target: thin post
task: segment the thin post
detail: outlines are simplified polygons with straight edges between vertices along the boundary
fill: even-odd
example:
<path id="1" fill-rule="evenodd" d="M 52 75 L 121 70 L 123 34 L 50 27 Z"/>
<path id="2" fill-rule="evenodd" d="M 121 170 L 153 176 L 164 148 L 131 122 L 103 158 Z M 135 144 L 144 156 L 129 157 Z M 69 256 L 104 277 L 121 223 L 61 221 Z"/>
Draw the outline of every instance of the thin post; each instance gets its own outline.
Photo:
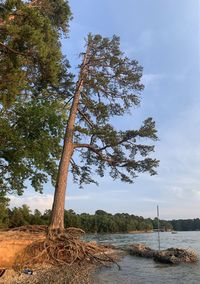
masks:
<path id="1" fill-rule="evenodd" d="M 158 249 L 160 252 L 160 229 L 159 216 L 159 207 L 157 204 L 157 219 L 158 233 Z"/>

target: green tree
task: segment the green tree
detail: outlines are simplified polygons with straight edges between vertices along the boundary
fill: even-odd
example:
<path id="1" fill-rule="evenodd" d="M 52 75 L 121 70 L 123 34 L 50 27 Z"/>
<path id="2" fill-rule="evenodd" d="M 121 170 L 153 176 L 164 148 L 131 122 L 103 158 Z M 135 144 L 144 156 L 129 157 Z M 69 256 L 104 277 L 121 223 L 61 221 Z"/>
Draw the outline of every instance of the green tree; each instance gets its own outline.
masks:
<path id="1" fill-rule="evenodd" d="M 34 212 L 35 213 L 31 215 L 30 220 L 30 224 L 37 225 L 42 225 L 43 223 L 42 217 L 42 213 L 37 209 L 35 209 Z"/>
<path id="2" fill-rule="evenodd" d="M 66 59 L 62 56 L 60 40 L 61 35 L 66 34 L 68 30 L 68 24 L 71 14 L 68 2 L 63 0 L 34 0 L 30 1 L 14 0 L 4 0 L 0 6 L 0 186 L 1 190 L 22 194 L 25 187 L 25 181 L 29 180 L 31 184 L 36 190 L 41 192 L 43 183 L 47 181 L 49 174 L 54 184 L 57 172 L 57 162 L 60 158 L 61 149 L 60 145 L 63 138 L 63 130 L 66 123 L 66 105 L 71 85 L 71 76 L 68 72 L 69 65 Z"/>
<path id="3" fill-rule="evenodd" d="M 91 232 L 93 233 L 97 232 L 96 220 L 95 215 L 91 215 L 86 213 L 83 213 L 79 215 L 80 223 L 80 227 L 87 232 Z"/>
<path id="4" fill-rule="evenodd" d="M 31 214 L 30 216 L 31 211 L 29 207 L 25 204 L 18 208 L 14 207 L 13 209 L 10 213 L 9 224 L 10 227 L 17 227 L 30 224 Z"/>
<path id="5" fill-rule="evenodd" d="M 41 218 L 44 225 L 48 225 L 50 221 L 51 215 L 51 210 L 47 209 L 49 210 L 45 210 L 44 213 Z"/>
<path id="6" fill-rule="evenodd" d="M 133 231 L 137 230 L 137 224 L 134 220 L 130 220 L 130 222 L 129 222 L 127 227 L 128 233 L 129 231 Z"/>
<path id="7" fill-rule="evenodd" d="M 29 180 L 34 188 L 38 191 L 42 192 L 42 184 L 47 181 L 48 176 L 50 175 L 54 183 L 57 173 L 57 161 L 60 157 L 61 149 L 60 143 L 62 139 L 64 126 L 66 119 L 65 110 L 63 110 L 63 106 L 60 102 L 44 100 L 29 101 L 31 102 L 17 103 L 10 108 L 0 110 L 0 187 L 8 192 L 16 191 L 18 194 L 22 194 L 25 187 L 25 181 Z"/>
<path id="8" fill-rule="evenodd" d="M 111 123 L 114 116 L 122 116 L 129 111 L 131 107 L 138 106 L 140 101 L 140 94 L 143 89 L 143 85 L 140 82 L 142 74 L 142 68 L 137 61 L 128 59 L 120 50 L 119 45 L 119 38 L 115 36 L 112 39 L 104 38 L 99 35 L 89 35 L 86 44 L 86 52 L 81 54 L 83 59 L 79 69 L 79 77 L 73 94 L 68 122 L 67 124 L 62 155 L 60 162 L 52 212 L 51 228 L 64 228 L 64 212 L 65 194 L 67 183 L 68 174 L 71 169 L 75 181 L 79 181 L 80 185 L 87 183 L 95 182 L 92 176 L 92 171 L 96 166 L 96 173 L 103 177 L 105 169 L 109 169 L 110 176 L 115 180 L 119 179 L 125 182 L 132 183 L 139 172 L 148 172 L 152 175 L 156 174 L 155 169 L 158 165 L 158 161 L 148 156 L 154 150 L 154 145 L 147 145 L 147 138 L 157 140 L 155 124 L 152 118 L 147 118 L 139 129 L 135 130 L 118 131 Z M 75 152 L 80 155 L 79 165 L 72 156 Z"/>
<path id="9" fill-rule="evenodd" d="M 15 100 L 17 96 L 29 97 L 31 95 L 36 96 L 48 88 L 58 86 L 60 74 L 62 73 L 63 56 L 61 50 L 60 37 L 62 33 L 66 34 L 68 30 L 68 24 L 71 14 L 68 2 L 64 0 L 34 0 L 30 1 L 14 0 L 4 0 L 0 6 L 0 100 L 4 106 L 10 105 L 11 102 Z"/>
<path id="10" fill-rule="evenodd" d="M 9 200 L 6 196 L 5 192 L 1 191 L 0 192 L 0 228 L 3 228 L 8 227 L 9 223 L 9 217 L 8 210 Z"/>
<path id="11" fill-rule="evenodd" d="M 72 209 L 68 210 L 65 210 L 64 217 L 64 222 L 66 227 L 78 227 L 80 226 L 79 222 L 79 218 L 76 214 Z"/>

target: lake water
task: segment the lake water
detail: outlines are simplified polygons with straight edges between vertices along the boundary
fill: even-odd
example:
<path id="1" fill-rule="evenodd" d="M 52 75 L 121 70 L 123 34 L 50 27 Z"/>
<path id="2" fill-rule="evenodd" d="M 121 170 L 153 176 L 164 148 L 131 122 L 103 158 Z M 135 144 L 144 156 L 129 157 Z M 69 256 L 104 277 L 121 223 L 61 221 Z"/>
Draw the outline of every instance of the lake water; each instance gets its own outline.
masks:
<path id="1" fill-rule="evenodd" d="M 114 266 L 110 268 L 102 268 L 96 275 L 95 280 L 95 284 L 163 284 L 187 284 L 200 284 L 200 262 L 193 264 L 186 264 L 172 265 L 155 263 L 152 259 L 148 259 L 132 256 L 125 256 L 118 262 L 121 266 L 121 270 Z M 157 233 L 149 233 L 147 234 L 109 234 L 93 236 L 95 235 L 89 235 L 88 238 L 101 243 L 109 243 L 120 247 L 126 245 L 136 243 L 142 243 L 154 249 L 158 249 Z M 172 247 L 185 248 L 189 248 L 194 250 L 197 252 L 200 260 L 200 232 L 179 232 L 176 234 L 172 234 L 169 232 L 160 233 L 161 243 L 161 249 Z"/>

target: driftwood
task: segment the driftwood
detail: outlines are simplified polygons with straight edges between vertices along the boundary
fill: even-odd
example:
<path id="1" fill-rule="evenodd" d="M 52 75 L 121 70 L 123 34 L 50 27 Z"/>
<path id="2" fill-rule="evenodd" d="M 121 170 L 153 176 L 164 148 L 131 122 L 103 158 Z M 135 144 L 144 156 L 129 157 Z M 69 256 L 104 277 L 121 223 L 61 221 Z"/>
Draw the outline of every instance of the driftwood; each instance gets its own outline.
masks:
<path id="1" fill-rule="evenodd" d="M 192 250 L 189 249 L 171 248 L 165 250 L 157 251 L 159 250 L 154 250 L 149 247 L 148 247 L 143 244 L 136 244 L 131 246 L 130 246 L 128 250 L 129 254 L 132 255 L 148 258 L 153 258 L 154 261 L 162 263 L 176 264 L 181 263 L 193 263 L 198 261 L 198 257 L 196 252 Z"/>

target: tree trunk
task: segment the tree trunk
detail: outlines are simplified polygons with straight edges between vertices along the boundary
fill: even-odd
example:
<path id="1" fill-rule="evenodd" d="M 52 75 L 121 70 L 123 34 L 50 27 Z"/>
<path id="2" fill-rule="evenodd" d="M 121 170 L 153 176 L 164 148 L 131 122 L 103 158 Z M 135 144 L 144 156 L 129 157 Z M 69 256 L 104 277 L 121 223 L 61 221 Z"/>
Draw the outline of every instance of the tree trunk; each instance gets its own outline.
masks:
<path id="1" fill-rule="evenodd" d="M 86 53 L 85 53 L 82 66 L 80 70 L 79 79 L 76 86 L 76 90 L 74 96 L 66 129 L 63 148 L 61 159 L 59 165 L 58 175 L 57 180 L 54 196 L 52 211 L 51 222 L 49 228 L 52 229 L 57 229 L 64 230 L 64 218 L 65 198 L 67 183 L 68 174 L 70 163 L 71 158 L 73 154 L 74 149 L 73 138 L 75 121 L 78 108 L 79 101 L 85 78 L 87 71 L 87 60 L 89 48 L 87 47 Z"/>

